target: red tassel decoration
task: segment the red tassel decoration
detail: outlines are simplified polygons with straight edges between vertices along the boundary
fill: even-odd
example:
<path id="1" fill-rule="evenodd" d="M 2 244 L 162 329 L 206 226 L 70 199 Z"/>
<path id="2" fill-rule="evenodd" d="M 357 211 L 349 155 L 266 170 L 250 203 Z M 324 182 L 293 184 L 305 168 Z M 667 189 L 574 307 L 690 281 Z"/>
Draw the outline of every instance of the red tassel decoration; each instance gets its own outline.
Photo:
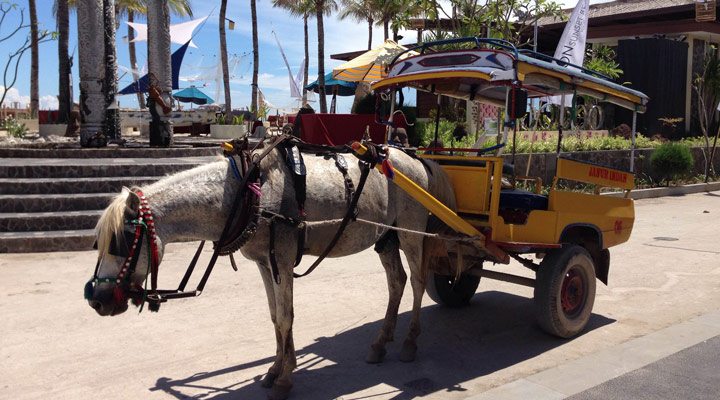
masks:
<path id="1" fill-rule="evenodd" d="M 113 298 L 116 303 L 122 303 L 126 301 L 126 297 L 124 292 L 119 286 L 115 286 L 113 290 Z"/>
<path id="2" fill-rule="evenodd" d="M 384 175 L 390 180 L 394 179 L 394 169 L 389 159 L 384 159 L 386 160 L 383 160 L 381 165 L 383 170 Z"/>

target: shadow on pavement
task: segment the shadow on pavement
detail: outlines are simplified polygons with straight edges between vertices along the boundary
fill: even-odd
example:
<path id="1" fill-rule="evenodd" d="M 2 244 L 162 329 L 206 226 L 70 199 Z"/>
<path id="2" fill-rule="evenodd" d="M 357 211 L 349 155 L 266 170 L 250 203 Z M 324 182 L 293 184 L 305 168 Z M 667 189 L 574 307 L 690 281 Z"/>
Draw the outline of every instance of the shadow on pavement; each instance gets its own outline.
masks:
<path id="1" fill-rule="evenodd" d="M 398 360 L 399 349 L 406 333 L 410 315 L 409 311 L 400 315 L 395 340 L 388 345 L 388 352 L 384 364 L 372 365 L 364 363 L 365 354 L 380 327 L 382 319 L 341 332 L 331 337 L 319 337 L 313 344 L 297 350 L 298 366 L 295 372 L 292 399 L 356 399 L 368 396 L 358 392 L 371 388 L 374 398 L 407 399 L 438 392 L 464 391 L 463 382 L 490 374 L 530 359 L 569 342 L 543 333 L 534 321 L 532 299 L 496 291 L 476 293 L 471 306 L 461 309 L 452 309 L 434 305 L 422 309 L 422 328 L 417 359 L 412 363 L 403 363 Z M 265 398 L 267 392 L 257 383 L 247 384 L 250 380 L 259 381 L 259 376 L 225 387 L 213 387 L 202 382 L 206 379 L 272 362 L 273 356 L 248 363 L 178 379 L 160 378 L 151 390 L 161 390 L 178 398 L 250 399 Z M 586 331 L 591 331 L 616 321 L 593 313 Z M 197 390 L 205 391 L 198 396 Z"/>

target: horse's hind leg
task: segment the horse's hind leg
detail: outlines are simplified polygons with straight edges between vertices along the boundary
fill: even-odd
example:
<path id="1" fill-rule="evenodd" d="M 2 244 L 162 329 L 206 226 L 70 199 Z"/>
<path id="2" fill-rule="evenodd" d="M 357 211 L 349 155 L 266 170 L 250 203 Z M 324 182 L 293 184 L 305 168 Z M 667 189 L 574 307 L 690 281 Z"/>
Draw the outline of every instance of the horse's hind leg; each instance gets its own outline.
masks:
<path id="1" fill-rule="evenodd" d="M 417 350 L 417 345 L 416 340 L 420 333 L 420 315 L 422 300 L 425 291 L 426 273 L 423 263 L 423 239 L 400 233 L 400 237 L 404 253 L 408 262 L 411 273 L 410 281 L 413 293 L 413 302 L 411 322 L 408 334 L 403 344 L 400 355 L 400 360 L 404 362 L 409 362 L 414 361 Z"/>
<path id="2" fill-rule="evenodd" d="M 390 239 L 385 241 L 377 250 L 386 273 L 389 297 L 385 318 L 382 326 L 375 341 L 372 345 L 366 359 L 367 363 L 378 363 L 382 361 L 386 353 L 385 344 L 393 340 L 397 319 L 399 307 L 407 278 L 406 274 L 403 269 L 399 251 L 399 244 L 396 236 L 392 233 Z"/>
<path id="3" fill-rule="evenodd" d="M 276 339 L 276 356 L 275 361 L 261 381 L 261 385 L 266 388 L 271 388 L 280 372 L 282 360 L 282 355 L 281 351 L 282 347 L 281 336 L 280 332 L 277 326 L 276 313 L 276 308 L 274 284 L 269 267 L 262 263 L 257 263 L 264 285 L 267 297 L 271 319 L 273 323 Z"/>

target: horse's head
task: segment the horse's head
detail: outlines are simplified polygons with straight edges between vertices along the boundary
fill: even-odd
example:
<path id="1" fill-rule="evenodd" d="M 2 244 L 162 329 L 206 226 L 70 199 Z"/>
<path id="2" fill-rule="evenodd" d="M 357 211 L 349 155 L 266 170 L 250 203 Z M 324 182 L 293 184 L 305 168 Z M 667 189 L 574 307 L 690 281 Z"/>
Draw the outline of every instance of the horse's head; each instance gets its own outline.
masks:
<path id="1" fill-rule="evenodd" d="M 142 192 L 138 189 L 125 190 L 113 201 L 100 218 L 96 227 L 96 244 L 98 251 L 98 259 L 94 275 L 85 287 L 85 297 L 92 308 L 99 314 L 104 316 L 120 314 L 128 309 L 128 300 L 132 299 L 135 305 L 141 304 L 145 295 L 143 284 L 151 270 L 158 267 L 162 253 L 162 245 L 156 233 L 152 212 Z"/>

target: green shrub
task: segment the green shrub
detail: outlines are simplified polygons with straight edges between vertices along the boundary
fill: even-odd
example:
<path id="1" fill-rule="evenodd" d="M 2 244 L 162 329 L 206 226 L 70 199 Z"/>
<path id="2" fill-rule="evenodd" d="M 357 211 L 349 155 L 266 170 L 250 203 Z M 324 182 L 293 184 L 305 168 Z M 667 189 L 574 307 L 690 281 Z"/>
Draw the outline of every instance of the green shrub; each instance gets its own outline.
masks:
<path id="1" fill-rule="evenodd" d="M 651 166 L 654 172 L 659 178 L 667 181 L 676 179 L 688 175 L 693 168 L 694 162 L 690 149 L 685 144 L 669 142 L 661 145 L 655 149 L 651 156 L 650 160 Z"/>
<path id="2" fill-rule="evenodd" d="M 17 138 L 23 138 L 27 132 L 27 128 L 26 128 L 25 124 L 20 123 L 12 117 L 6 117 L 1 124 L 1 128 L 7 130 L 9 136 Z"/>

